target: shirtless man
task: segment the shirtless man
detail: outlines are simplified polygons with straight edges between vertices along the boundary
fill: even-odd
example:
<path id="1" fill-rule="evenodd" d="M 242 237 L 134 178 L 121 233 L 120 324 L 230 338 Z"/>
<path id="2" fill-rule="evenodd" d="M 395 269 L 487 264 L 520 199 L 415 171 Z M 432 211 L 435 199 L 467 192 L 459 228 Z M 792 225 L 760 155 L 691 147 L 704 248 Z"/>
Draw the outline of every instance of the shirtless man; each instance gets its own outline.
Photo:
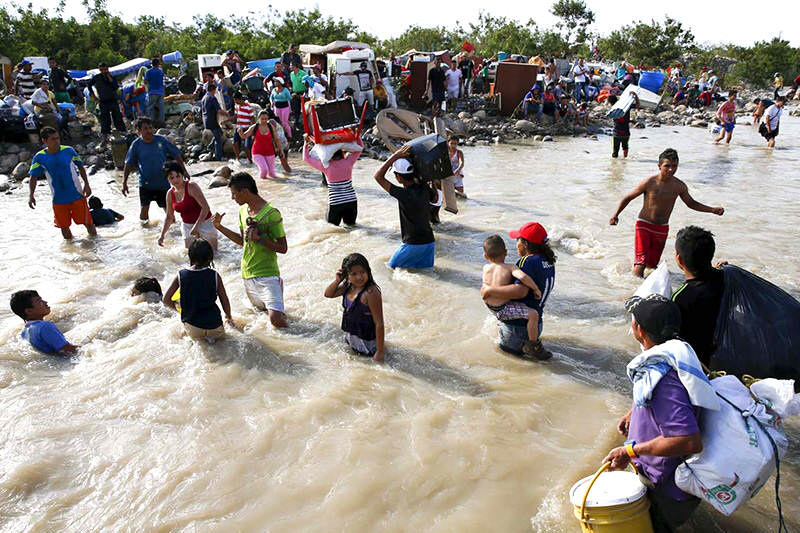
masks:
<path id="1" fill-rule="evenodd" d="M 619 215 L 629 203 L 640 195 L 644 195 L 643 206 L 639 213 L 635 226 L 635 257 L 632 274 L 639 277 L 644 277 L 645 268 L 654 268 L 658 265 L 668 235 L 669 227 L 668 223 L 678 196 L 691 209 L 702 212 L 709 212 L 720 216 L 725 212 L 723 207 L 711 207 L 698 202 L 692 198 L 685 183 L 675 176 L 679 161 L 677 150 L 669 148 L 660 154 L 658 163 L 660 172 L 644 180 L 621 200 L 616 211 L 609 221 L 610 225 L 617 225 Z"/>
<path id="2" fill-rule="evenodd" d="M 490 287 L 496 287 L 512 285 L 515 278 L 532 290 L 536 299 L 541 299 L 542 295 L 539 288 L 530 276 L 514 265 L 506 264 L 507 249 L 503 238 L 498 235 L 492 235 L 484 240 L 484 256 L 489 263 L 483 266 L 483 284 Z M 523 346 L 523 352 L 529 355 L 534 355 L 533 349 L 539 336 L 539 313 L 535 310 L 518 301 L 511 301 L 506 298 L 491 296 L 484 296 L 484 303 L 500 321 L 520 319 L 527 319 L 528 340 Z"/>

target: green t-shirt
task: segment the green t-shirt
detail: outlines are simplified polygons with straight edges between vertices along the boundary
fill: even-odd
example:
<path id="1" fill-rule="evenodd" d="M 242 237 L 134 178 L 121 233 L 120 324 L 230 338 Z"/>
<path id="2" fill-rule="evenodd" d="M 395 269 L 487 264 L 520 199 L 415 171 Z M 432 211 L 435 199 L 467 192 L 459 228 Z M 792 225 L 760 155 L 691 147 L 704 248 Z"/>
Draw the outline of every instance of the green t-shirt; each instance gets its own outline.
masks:
<path id="1" fill-rule="evenodd" d="M 245 240 L 241 262 L 241 274 L 243 279 L 249 279 L 259 277 L 265 277 L 280 276 L 276 252 L 260 244 Z M 255 217 L 262 235 L 266 232 L 271 240 L 277 240 L 285 235 L 280 212 L 274 207 L 267 203 Z M 247 220 L 250 216 L 247 205 L 241 205 L 239 213 L 239 225 L 241 234 L 245 236 L 247 225 Z"/>
<path id="2" fill-rule="evenodd" d="M 297 93 L 303 93 L 306 91 L 306 87 L 302 79 L 307 75 L 306 71 L 300 70 L 299 69 L 297 73 L 291 72 L 290 77 L 292 85 L 292 92 Z"/>

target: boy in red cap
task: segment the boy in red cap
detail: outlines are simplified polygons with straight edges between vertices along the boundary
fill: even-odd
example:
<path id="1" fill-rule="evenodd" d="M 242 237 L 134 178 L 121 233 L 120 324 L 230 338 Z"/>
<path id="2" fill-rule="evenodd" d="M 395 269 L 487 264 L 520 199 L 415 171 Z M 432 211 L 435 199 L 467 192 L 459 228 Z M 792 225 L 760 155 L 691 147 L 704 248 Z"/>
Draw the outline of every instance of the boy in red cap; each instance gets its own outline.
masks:
<path id="1" fill-rule="evenodd" d="M 679 161 L 677 150 L 669 148 L 659 155 L 659 173 L 644 180 L 621 200 L 616 211 L 609 221 L 610 225 L 617 225 L 619 215 L 631 201 L 640 195 L 644 195 L 643 204 L 635 225 L 635 258 L 633 268 L 633 275 L 644 278 L 645 268 L 656 268 L 659 262 L 667 239 L 669 228 L 668 222 L 678 196 L 692 210 L 713 213 L 720 216 L 725 212 L 723 206 L 711 207 L 696 201 L 691 196 L 685 183 L 675 176 Z"/>
<path id="2" fill-rule="evenodd" d="M 544 306 L 554 286 L 556 257 L 549 245 L 546 231 L 538 222 L 528 222 L 518 230 L 509 232 L 509 236 L 517 240 L 516 246 L 519 257 L 516 266 L 531 278 L 539 290 L 539 295 L 516 279 L 512 285 L 496 286 L 482 285 L 481 296 L 484 300 L 495 298 L 520 302 L 537 313 L 538 319 L 535 338 L 530 336 L 523 345 L 523 352 L 540 360 L 549 359 L 553 355 L 544 348 L 539 338 L 543 327 L 542 315 Z M 521 325 L 518 320 L 502 320 L 509 325 Z"/>

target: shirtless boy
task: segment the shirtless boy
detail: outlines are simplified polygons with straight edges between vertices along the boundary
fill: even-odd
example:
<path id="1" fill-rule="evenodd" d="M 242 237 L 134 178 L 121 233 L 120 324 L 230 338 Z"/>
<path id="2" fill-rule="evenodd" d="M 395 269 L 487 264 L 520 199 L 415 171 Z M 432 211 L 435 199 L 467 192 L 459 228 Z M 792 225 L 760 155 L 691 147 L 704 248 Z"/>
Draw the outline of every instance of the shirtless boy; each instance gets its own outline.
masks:
<path id="1" fill-rule="evenodd" d="M 660 172 L 644 180 L 621 200 L 616 211 L 609 221 L 610 225 L 617 225 L 619 215 L 629 203 L 640 195 L 644 195 L 643 204 L 635 225 L 635 258 L 633 268 L 633 274 L 639 277 L 644 277 L 645 268 L 654 268 L 658 265 L 668 235 L 669 227 L 668 223 L 678 196 L 691 209 L 702 212 L 709 212 L 720 216 L 725 212 L 723 207 L 711 207 L 694 200 L 691 196 L 685 183 L 675 176 L 679 161 L 677 150 L 669 148 L 660 154 L 658 163 Z"/>
<path id="2" fill-rule="evenodd" d="M 503 238 L 498 235 L 493 235 L 486 238 L 483 245 L 485 259 L 490 262 L 483 267 L 483 284 L 492 287 L 499 287 L 513 284 L 513 278 L 517 279 L 524 285 L 532 290 L 536 299 L 542 299 L 541 291 L 531 277 L 516 266 L 504 263 L 507 254 L 507 250 Z M 523 346 L 523 352 L 529 355 L 533 355 L 533 349 L 539 336 L 538 332 L 539 314 L 536 310 L 528 307 L 522 302 L 509 300 L 501 297 L 486 296 L 484 299 L 486 306 L 490 309 L 497 319 L 502 321 L 520 319 L 527 319 L 528 340 Z"/>

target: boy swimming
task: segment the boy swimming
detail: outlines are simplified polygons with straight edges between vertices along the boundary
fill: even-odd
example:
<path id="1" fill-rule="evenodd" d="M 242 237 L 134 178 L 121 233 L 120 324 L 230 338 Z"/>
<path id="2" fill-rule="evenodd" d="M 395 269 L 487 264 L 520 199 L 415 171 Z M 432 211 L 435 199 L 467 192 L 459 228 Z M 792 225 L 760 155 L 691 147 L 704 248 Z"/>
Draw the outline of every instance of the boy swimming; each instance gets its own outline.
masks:
<path id="1" fill-rule="evenodd" d="M 13 312 L 25 321 L 25 325 L 21 333 L 21 337 L 28 342 L 36 349 L 43 353 L 59 355 L 74 354 L 78 351 L 79 347 L 68 342 L 56 325 L 52 322 L 43 320 L 51 311 L 47 302 L 43 300 L 36 290 L 20 290 L 11 295 L 10 306 Z"/>
<path id="2" fill-rule="evenodd" d="M 498 287 L 514 284 L 514 278 L 532 290 L 536 299 L 541 299 L 542 295 L 539 288 L 530 276 L 526 274 L 519 268 L 504 262 L 507 255 L 507 250 L 503 238 L 498 235 L 493 235 L 486 238 L 483 245 L 485 259 L 490 262 L 483 267 L 483 284 L 490 287 Z M 522 302 L 518 301 L 512 301 L 506 298 L 486 295 L 484 299 L 485 304 L 498 320 L 502 321 L 520 319 L 526 319 L 529 339 L 523 347 L 523 352 L 529 355 L 534 355 L 532 350 L 538 338 L 539 313 Z"/>
<path id="3" fill-rule="evenodd" d="M 669 231 L 669 219 L 674 208 L 675 202 L 678 197 L 692 210 L 713 213 L 720 216 L 725 212 L 723 206 L 711 207 L 696 201 L 691 196 L 685 183 L 675 176 L 679 162 L 677 150 L 669 148 L 660 154 L 658 162 L 659 173 L 644 180 L 621 200 L 616 211 L 609 221 L 609 225 L 617 225 L 619 215 L 631 201 L 640 195 L 644 195 L 643 206 L 639 213 L 635 226 L 635 258 L 633 268 L 633 275 L 644 278 L 645 268 L 655 268 L 659 263 Z"/>

